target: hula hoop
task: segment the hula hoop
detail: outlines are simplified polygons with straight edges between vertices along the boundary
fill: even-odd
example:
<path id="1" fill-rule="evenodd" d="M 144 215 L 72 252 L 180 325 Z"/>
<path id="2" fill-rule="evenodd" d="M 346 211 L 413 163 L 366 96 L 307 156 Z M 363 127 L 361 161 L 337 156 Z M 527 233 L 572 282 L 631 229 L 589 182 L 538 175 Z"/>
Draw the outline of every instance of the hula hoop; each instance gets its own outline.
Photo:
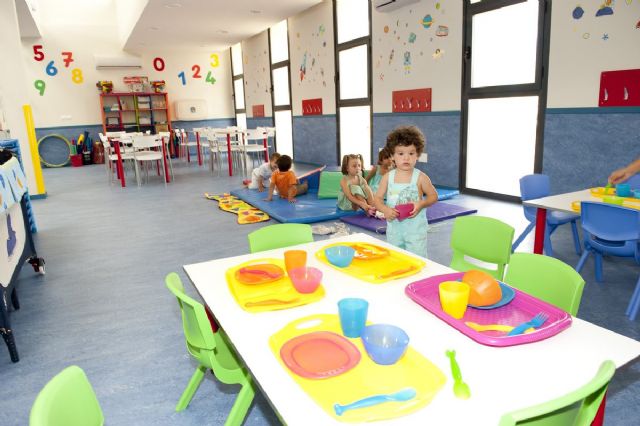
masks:
<path id="1" fill-rule="evenodd" d="M 67 138 L 62 135 L 58 134 L 50 134 L 42 137 L 38 142 L 38 146 L 39 156 L 41 163 L 48 167 L 54 168 L 61 167 L 65 166 L 70 160 L 71 150 L 71 144 Z M 61 140 L 65 142 L 69 149 L 69 153 L 67 157 L 63 163 L 57 164 L 53 164 L 45 161 L 40 153 L 40 144 L 45 140 L 49 138 L 56 138 Z"/>

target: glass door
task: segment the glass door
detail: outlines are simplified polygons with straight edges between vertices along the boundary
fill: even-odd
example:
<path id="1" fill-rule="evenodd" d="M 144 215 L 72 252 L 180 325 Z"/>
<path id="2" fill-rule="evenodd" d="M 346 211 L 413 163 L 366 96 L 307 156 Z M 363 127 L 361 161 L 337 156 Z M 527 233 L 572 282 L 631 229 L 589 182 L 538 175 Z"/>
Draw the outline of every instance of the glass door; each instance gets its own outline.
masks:
<path id="1" fill-rule="evenodd" d="M 290 87 L 290 69 L 288 35 L 288 25 L 287 20 L 283 20 L 269 29 L 270 61 L 271 65 L 272 89 L 272 97 L 274 116 L 274 120 L 276 131 L 276 149 L 278 153 L 294 157 L 291 98 Z"/>
<path id="2" fill-rule="evenodd" d="M 544 115 L 546 103 L 546 77 L 544 70 L 548 62 L 549 17 L 546 0 L 494 0 L 472 1 L 466 0 L 464 7 L 465 48 L 463 65 L 464 79 L 462 105 L 462 146 L 460 183 L 465 192 L 476 193 L 496 198 L 515 199 L 520 195 L 519 180 L 522 176 L 541 170 Z"/>

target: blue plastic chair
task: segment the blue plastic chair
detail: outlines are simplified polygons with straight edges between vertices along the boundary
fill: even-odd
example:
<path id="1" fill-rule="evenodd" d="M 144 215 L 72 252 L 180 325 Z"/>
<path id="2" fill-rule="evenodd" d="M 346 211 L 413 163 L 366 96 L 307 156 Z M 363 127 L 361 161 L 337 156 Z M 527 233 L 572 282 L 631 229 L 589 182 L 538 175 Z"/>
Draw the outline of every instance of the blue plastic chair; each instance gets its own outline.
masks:
<path id="1" fill-rule="evenodd" d="M 632 257 L 640 265 L 640 211 L 616 205 L 593 202 L 581 202 L 581 218 L 584 235 L 584 241 L 585 250 L 576 267 L 576 271 L 581 271 L 589 254 L 593 253 L 595 257 L 595 275 L 597 283 L 602 281 L 602 255 L 609 255 L 623 257 Z M 639 278 L 626 312 L 630 319 L 635 320 L 640 306 L 640 278 Z"/>
<path id="2" fill-rule="evenodd" d="M 554 211 L 547 211 L 547 215 L 544 240 L 544 250 L 546 255 L 553 256 L 553 251 L 550 238 L 551 234 L 561 225 L 571 223 L 573 238 L 576 252 L 579 256 L 582 253 L 581 244 L 576 222 L 581 216 L 569 213 Z M 550 195 L 550 180 L 548 176 L 543 174 L 532 174 L 524 176 L 520 180 L 520 187 L 521 197 L 523 201 L 545 197 Z M 523 206 L 525 216 L 530 223 L 512 245 L 512 251 L 514 251 L 532 230 L 535 226 L 537 212 L 537 208 Z"/>

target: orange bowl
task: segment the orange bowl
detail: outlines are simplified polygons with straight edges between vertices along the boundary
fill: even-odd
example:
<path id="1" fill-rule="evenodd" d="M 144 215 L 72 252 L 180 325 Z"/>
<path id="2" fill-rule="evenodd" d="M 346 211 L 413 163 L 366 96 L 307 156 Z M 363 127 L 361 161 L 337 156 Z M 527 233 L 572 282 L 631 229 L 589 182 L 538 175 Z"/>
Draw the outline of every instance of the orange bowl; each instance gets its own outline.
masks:
<path id="1" fill-rule="evenodd" d="M 462 278 L 462 282 L 466 283 L 470 286 L 469 301 L 469 305 L 482 306 L 486 306 L 494 304 L 501 300 L 502 296 L 502 291 L 498 282 L 490 275 L 484 272 L 477 270 L 470 270 L 465 273 Z"/>

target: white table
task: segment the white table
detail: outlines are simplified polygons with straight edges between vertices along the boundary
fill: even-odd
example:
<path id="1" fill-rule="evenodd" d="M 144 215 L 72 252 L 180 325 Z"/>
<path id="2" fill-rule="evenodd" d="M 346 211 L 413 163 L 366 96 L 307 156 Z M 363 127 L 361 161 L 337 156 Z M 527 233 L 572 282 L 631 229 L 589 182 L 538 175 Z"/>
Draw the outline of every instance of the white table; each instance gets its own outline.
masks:
<path id="1" fill-rule="evenodd" d="M 451 327 L 406 297 L 403 290 L 407 284 L 421 278 L 451 272 L 449 268 L 431 261 L 419 274 L 383 284 L 374 285 L 351 277 L 316 260 L 313 254 L 327 243 L 341 241 L 364 241 L 389 246 L 385 243 L 363 233 L 296 246 L 308 250 L 308 265 L 322 268 L 326 297 L 318 302 L 291 309 L 260 313 L 249 313 L 241 309 L 229 292 L 225 277 L 225 270 L 249 259 L 283 256 L 284 249 L 209 261 L 185 266 L 185 271 L 206 303 L 211 309 L 266 396 L 287 425 L 322 425 L 341 424 L 325 413 L 298 385 L 277 360 L 268 345 L 270 336 L 295 319 L 318 313 L 337 314 L 337 301 L 345 297 L 362 297 L 370 301 L 368 320 L 395 324 L 406 330 L 411 340 L 410 345 L 440 368 L 447 378 L 445 386 L 426 407 L 412 414 L 375 424 L 413 425 L 420 424 L 445 425 L 496 425 L 503 413 L 546 401 L 576 389 L 592 378 L 603 361 L 611 358 L 618 368 L 640 355 L 640 342 L 636 341 L 576 318 L 568 329 L 549 339 L 531 344 L 502 348 L 496 348 L 480 345 Z M 466 401 L 454 398 L 449 363 L 445 355 L 445 349 L 455 349 L 464 379 L 471 387 L 472 398 Z"/>

